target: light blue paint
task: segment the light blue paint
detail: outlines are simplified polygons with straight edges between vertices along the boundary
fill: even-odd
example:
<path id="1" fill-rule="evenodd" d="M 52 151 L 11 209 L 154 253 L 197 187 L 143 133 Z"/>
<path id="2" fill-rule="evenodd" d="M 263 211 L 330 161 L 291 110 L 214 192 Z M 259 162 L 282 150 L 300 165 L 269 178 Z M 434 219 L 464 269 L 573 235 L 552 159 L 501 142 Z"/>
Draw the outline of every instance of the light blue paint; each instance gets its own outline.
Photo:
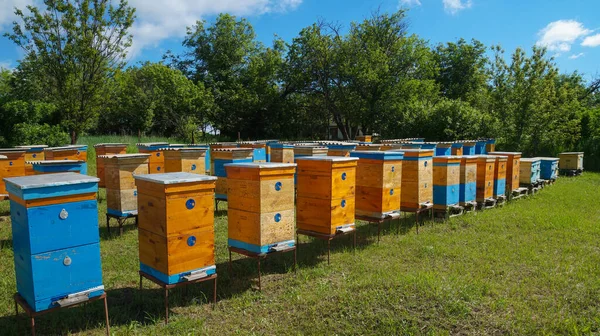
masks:
<path id="1" fill-rule="evenodd" d="M 136 210 L 131 210 L 121 211 L 113 209 L 107 208 L 107 213 L 114 216 L 123 217 L 130 217 L 134 216 L 138 214 L 138 211 Z"/>
<path id="2" fill-rule="evenodd" d="M 477 141 L 475 147 L 475 154 L 477 154 L 486 155 L 487 153 L 486 147 L 487 143 L 487 140 L 479 140 L 481 141 Z"/>
<path id="3" fill-rule="evenodd" d="M 232 239 L 228 239 L 228 246 L 243 249 L 251 252 L 258 253 L 267 253 L 274 247 L 280 245 L 284 245 L 291 248 L 291 247 L 295 246 L 295 241 L 293 240 L 275 243 L 261 246 L 240 241 Z"/>
<path id="4" fill-rule="evenodd" d="M 14 251 L 23 255 L 43 253 L 64 248 L 66 246 L 76 246 L 95 243 L 99 243 L 98 226 L 98 213 L 96 200 L 83 201 L 27 208 L 11 200 L 11 217 Z M 61 213 L 66 214 L 65 218 L 61 219 Z"/>
<path id="5" fill-rule="evenodd" d="M 170 276 L 159 271 L 143 263 L 140 263 L 140 269 L 141 271 L 150 275 L 164 283 L 169 284 L 174 284 L 188 281 L 184 277 L 189 275 L 193 272 L 199 271 L 201 272 L 205 270 L 208 277 L 216 273 L 216 266 L 210 266 L 198 269 L 196 269 L 176 274 Z"/>
<path id="6" fill-rule="evenodd" d="M 436 205 L 451 206 L 459 203 L 460 197 L 459 199 L 460 189 L 459 183 L 455 185 L 433 185 L 433 203 Z"/>
<path id="7" fill-rule="evenodd" d="M 494 186 L 493 190 L 494 196 L 498 196 L 505 195 L 506 193 L 506 179 L 495 179 L 494 182 Z"/>
<path id="8" fill-rule="evenodd" d="M 445 167 L 460 166 L 460 163 L 458 162 L 443 162 L 445 163 L 438 162 L 434 162 L 434 167 Z"/>
<path id="9" fill-rule="evenodd" d="M 227 196 L 226 194 L 222 194 L 216 193 L 215 195 L 215 199 L 218 200 L 222 200 L 227 201 Z"/>
<path id="10" fill-rule="evenodd" d="M 541 178 L 546 180 L 555 179 L 557 178 L 558 160 L 556 159 L 541 159 L 540 162 L 540 176 Z"/>
<path id="11" fill-rule="evenodd" d="M 67 185 L 49 186 L 25 189 L 22 189 L 11 183 L 6 183 L 6 188 L 8 193 L 24 200 L 29 200 L 45 198 L 49 198 L 74 195 L 85 193 L 94 193 L 98 191 L 98 182 L 88 182 L 86 183 L 82 183 Z"/>
<path id="12" fill-rule="evenodd" d="M 404 157 L 404 153 L 400 151 L 401 152 L 381 151 L 355 151 L 350 153 L 350 157 L 355 157 L 361 159 L 383 160 L 385 161 L 398 160 L 402 160 Z"/>
<path id="13" fill-rule="evenodd" d="M 266 161 L 267 159 L 266 148 L 254 148 L 253 151 L 253 161 Z"/>
<path id="14" fill-rule="evenodd" d="M 475 146 L 465 145 L 463 147 L 463 156 L 468 156 L 477 154 L 476 153 Z"/>
<path id="15" fill-rule="evenodd" d="M 29 255 L 16 252 L 14 256 L 17 287 L 19 293 L 35 311 L 41 311 L 54 307 L 53 302 L 68 295 L 97 287 L 102 285 L 102 273 L 100 253 L 100 248 L 98 243 L 68 248 L 35 255 Z M 92 293 L 91 297 L 102 295 L 103 289 Z M 70 264 L 66 262 L 68 256 Z"/>
<path id="16" fill-rule="evenodd" d="M 404 156 L 403 159 L 405 161 L 430 161 L 432 160 L 432 156 L 424 156 L 418 157 L 408 156 Z"/>
<path id="17" fill-rule="evenodd" d="M 35 172 L 48 173 L 70 172 L 79 173 L 86 175 L 87 169 L 87 164 L 80 162 L 75 163 L 71 162 L 66 162 L 61 164 L 55 163 L 49 165 L 41 164 L 33 164 L 32 167 Z M 60 160 L 56 162 L 61 162 Z"/>
<path id="18" fill-rule="evenodd" d="M 462 203 L 471 202 L 476 200 L 476 181 L 468 183 L 463 183 L 459 185 L 459 202 Z"/>

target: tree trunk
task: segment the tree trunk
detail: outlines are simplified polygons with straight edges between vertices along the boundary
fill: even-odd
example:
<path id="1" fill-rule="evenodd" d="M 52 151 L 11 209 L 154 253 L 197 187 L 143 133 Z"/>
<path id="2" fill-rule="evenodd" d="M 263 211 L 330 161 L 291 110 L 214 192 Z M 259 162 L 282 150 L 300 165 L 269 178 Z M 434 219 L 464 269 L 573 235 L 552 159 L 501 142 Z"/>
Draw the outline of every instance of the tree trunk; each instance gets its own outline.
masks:
<path id="1" fill-rule="evenodd" d="M 72 130 L 71 135 L 71 145 L 75 145 L 77 142 L 77 134 L 75 130 Z"/>

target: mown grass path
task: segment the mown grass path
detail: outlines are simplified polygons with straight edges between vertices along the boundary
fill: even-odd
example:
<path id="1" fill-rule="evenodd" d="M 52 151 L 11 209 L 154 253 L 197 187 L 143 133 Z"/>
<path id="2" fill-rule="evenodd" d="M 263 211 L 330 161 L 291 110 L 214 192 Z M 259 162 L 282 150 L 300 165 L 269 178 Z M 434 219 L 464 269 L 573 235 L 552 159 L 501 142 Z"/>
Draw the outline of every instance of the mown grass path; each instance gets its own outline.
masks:
<path id="1" fill-rule="evenodd" d="M 418 234 L 407 223 L 397 236 L 395 228 L 383 232 L 381 242 L 377 244 L 376 226 L 360 222 L 357 254 L 352 254 L 350 237 L 332 243 L 331 265 L 327 266 L 325 244 L 303 237 L 298 254 L 299 267 L 297 275 L 292 272 L 292 254 L 275 256 L 263 264 L 263 292 L 257 292 L 256 261 L 234 256 L 233 274 L 228 272 L 226 203 L 218 212 L 216 221 L 219 285 L 217 306 L 214 310 L 207 302 L 212 290 L 211 283 L 190 287 L 186 297 L 179 288 L 171 292 L 171 316 L 169 325 L 163 325 L 163 293 L 147 281 L 142 292 L 138 290 L 137 230 L 129 223 L 123 236 L 107 235 L 104 219 L 106 204 L 102 199 L 99 207 L 104 283 L 109 295 L 109 310 L 112 332 L 119 335 L 246 334 L 572 334 L 600 332 L 600 205 L 600 174 L 586 173 L 580 178 L 561 178 L 558 183 L 529 198 L 511 202 L 502 208 L 467 215 L 442 223 L 427 223 Z M 12 298 L 15 289 L 10 220 L 0 221 L 0 334 L 25 334 L 27 323 L 23 315 L 15 319 Z M 38 334 L 103 334 L 103 305 L 95 303 L 85 308 L 73 308 L 38 318 Z M 4 201 L 0 206 L 0 215 L 7 215 L 9 205 Z"/>

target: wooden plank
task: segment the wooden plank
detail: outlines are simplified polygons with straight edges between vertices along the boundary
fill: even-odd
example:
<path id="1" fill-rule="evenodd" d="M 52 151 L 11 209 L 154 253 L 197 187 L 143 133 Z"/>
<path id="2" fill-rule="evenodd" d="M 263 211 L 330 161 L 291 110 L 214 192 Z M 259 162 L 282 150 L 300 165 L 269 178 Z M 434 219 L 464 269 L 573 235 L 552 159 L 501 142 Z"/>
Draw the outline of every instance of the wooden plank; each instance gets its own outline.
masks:
<path id="1" fill-rule="evenodd" d="M 251 212 L 228 208 L 228 238 L 251 244 L 261 246 L 289 240 L 294 240 L 294 233 L 295 211 L 294 209 L 263 213 Z M 280 221 L 275 220 L 275 215 L 279 215 Z"/>

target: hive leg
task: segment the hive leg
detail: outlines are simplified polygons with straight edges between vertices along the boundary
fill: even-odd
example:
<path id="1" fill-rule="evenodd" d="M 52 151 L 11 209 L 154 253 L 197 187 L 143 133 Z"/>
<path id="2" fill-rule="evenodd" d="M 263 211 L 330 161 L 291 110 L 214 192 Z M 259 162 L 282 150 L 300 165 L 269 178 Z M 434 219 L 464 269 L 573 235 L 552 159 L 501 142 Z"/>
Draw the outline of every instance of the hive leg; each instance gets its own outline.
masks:
<path id="1" fill-rule="evenodd" d="M 297 249 L 298 248 L 294 249 L 294 273 L 297 273 Z"/>
<path id="2" fill-rule="evenodd" d="M 106 217 L 107 231 L 109 235 L 110 233 L 110 218 L 108 214 L 107 213 Z"/>
<path id="3" fill-rule="evenodd" d="M 165 324 L 168 324 L 169 318 L 169 306 L 168 299 L 169 301 L 168 294 L 168 288 L 165 287 L 164 289 L 165 291 L 164 298 L 165 296 Z"/>
<path id="4" fill-rule="evenodd" d="M 260 258 L 261 257 L 257 258 L 258 264 L 258 277 L 259 287 L 259 291 L 262 291 L 261 284 L 261 265 Z"/>
<path id="5" fill-rule="evenodd" d="M 230 249 L 229 251 L 229 261 L 228 266 L 230 275 L 232 272 L 232 254 Z"/>
<path id="6" fill-rule="evenodd" d="M 139 289 L 141 292 L 142 288 L 142 278 L 143 278 L 141 274 L 140 274 Z"/>
<path id="7" fill-rule="evenodd" d="M 36 335 L 35 326 L 35 319 L 32 315 L 32 317 L 30 317 L 30 322 L 31 332 L 32 336 L 35 336 Z"/>
<path id="8" fill-rule="evenodd" d="M 213 281 L 214 281 L 213 288 L 213 309 L 216 305 L 217 299 L 217 278 L 215 277 Z"/>
<path id="9" fill-rule="evenodd" d="M 108 336 L 110 335 L 110 331 L 109 318 L 107 304 L 107 299 L 105 295 L 104 300 L 105 317 L 106 321 L 106 335 Z"/>

